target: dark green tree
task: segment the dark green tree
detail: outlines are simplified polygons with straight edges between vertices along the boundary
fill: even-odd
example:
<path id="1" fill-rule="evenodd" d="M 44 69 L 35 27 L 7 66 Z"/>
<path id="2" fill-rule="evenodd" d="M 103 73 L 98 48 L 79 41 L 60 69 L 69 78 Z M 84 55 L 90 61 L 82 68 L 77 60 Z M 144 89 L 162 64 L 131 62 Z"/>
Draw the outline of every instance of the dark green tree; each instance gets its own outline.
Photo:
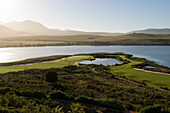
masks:
<path id="1" fill-rule="evenodd" d="M 51 71 L 50 71 L 46 73 L 46 82 L 54 83 L 58 80 L 58 76 L 57 72 Z"/>

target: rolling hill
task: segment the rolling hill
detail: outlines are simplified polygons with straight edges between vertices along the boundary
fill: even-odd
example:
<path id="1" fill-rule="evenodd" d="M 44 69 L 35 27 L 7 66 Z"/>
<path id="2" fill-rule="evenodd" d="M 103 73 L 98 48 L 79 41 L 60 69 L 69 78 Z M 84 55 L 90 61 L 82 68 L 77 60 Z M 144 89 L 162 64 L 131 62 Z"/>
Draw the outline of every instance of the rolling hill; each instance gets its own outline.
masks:
<path id="1" fill-rule="evenodd" d="M 20 36 L 25 33 L 22 32 L 19 32 L 11 29 L 7 27 L 0 24 L 0 37 L 10 37 Z"/>

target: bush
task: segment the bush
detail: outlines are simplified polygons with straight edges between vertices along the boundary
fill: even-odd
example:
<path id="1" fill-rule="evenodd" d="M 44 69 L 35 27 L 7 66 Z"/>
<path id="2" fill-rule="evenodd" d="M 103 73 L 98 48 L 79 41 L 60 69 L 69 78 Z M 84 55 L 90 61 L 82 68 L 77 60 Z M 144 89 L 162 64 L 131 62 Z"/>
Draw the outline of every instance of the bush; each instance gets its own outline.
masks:
<path id="1" fill-rule="evenodd" d="M 30 97 L 37 98 L 46 98 L 47 97 L 46 94 L 40 91 L 23 91 L 23 93 L 22 91 L 20 96 Z"/>
<path id="2" fill-rule="evenodd" d="M 124 110 L 122 111 L 126 110 L 122 105 L 116 102 L 112 99 L 98 99 L 95 101 L 99 104 L 98 105 L 107 107 L 111 108 L 115 108 L 120 110 Z"/>
<path id="3" fill-rule="evenodd" d="M 63 92 L 61 91 L 57 91 L 50 93 L 50 98 L 53 99 L 57 99 L 70 100 L 74 101 L 75 100 L 73 96 L 69 96 Z"/>
<path id="4" fill-rule="evenodd" d="M 113 75 L 112 73 L 110 77 L 114 79 L 115 77 L 114 73 Z"/>
<path id="5" fill-rule="evenodd" d="M 12 90 L 9 88 L 0 88 L 0 94 L 4 95 Z"/>
<path id="6" fill-rule="evenodd" d="M 161 113 L 161 110 L 162 106 L 158 105 L 154 105 L 150 106 L 147 106 L 141 109 L 139 113 Z"/>
<path id="7" fill-rule="evenodd" d="M 56 72 L 50 71 L 46 73 L 46 82 L 55 83 L 58 79 L 58 74 Z"/>
<path id="8" fill-rule="evenodd" d="M 85 113 L 83 105 L 82 107 L 81 104 L 77 103 L 72 103 L 70 107 L 71 108 L 71 112 L 74 113 Z"/>
<path id="9" fill-rule="evenodd" d="M 1 106 L 0 109 L 0 113 L 10 113 L 10 111 L 8 109 Z"/>
<path id="10" fill-rule="evenodd" d="M 77 103 L 78 102 L 92 104 L 106 107 L 119 109 L 120 110 L 126 110 L 123 106 L 111 99 L 96 99 L 84 96 L 80 96 L 76 98 Z"/>
<path id="11" fill-rule="evenodd" d="M 92 104 L 97 104 L 95 100 L 92 98 L 84 96 L 80 96 L 76 98 L 77 103 L 78 102 Z"/>

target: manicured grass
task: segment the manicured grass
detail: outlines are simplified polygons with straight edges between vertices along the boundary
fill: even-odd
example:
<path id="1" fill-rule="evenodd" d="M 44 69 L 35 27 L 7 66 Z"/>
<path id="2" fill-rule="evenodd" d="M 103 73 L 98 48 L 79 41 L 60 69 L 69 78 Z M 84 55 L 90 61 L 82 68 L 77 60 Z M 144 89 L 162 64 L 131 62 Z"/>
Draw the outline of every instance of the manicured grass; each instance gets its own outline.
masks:
<path id="1" fill-rule="evenodd" d="M 29 69 L 44 69 L 55 68 L 59 68 L 70 65 L 73 65 L 74 62 L 83 60 L 88 59 L 93 59 L 93 56 L 88 55 L 85 55 L 81 56 L 74 56 L 68 57 L 64 59 L 62 59 L 58 61 L 51 61 L 44 63 L 39 63 L 31 65 L 24 65 L 18 66 L 14 66 L 0 67 L 0 73 L 4 73 L 16 71 L 21 71 Z"/>
<path id="2" fill-rule="evenodd" d="M 137 61 L 126 58 L 124 55 L 120 55 L 121 58 L 130 61 L 130 63 L 119 66 L 115 66 L 111 67 L 111 72 L 116 75 L 122 76 L 126 76 L 127 78 L 132 79 L 139 81 L 144 82 L 149 85 L 159 87 L 166 87 L 170 88 L 170 75 L 158 73 L 146 72 L 142 70 L 137 70 L 131 67 L 134 65 L 136 65 L 142 63 L 141 61 Z M 83 60 L 88 59 L 92 59 L 95 57 L 88 55 L 78 55 L 76 56 L 71 56 L 64 59 L 63 59 L 56 61 L 51 61 L 44 63 L 39 63 L 31 65 L 27 65 L 13 66 L 0 67 L 0 73 L 4 73 L 16 71 L 21 71 L 29 69 L 42 69 L 57 68 L 61 68 L 65 66 L 72 65 L 74 65 L 74 62 Z M 58 55 L 58 57 L 54 57 L 55 59 L 59 57 Z M 44 57 L 43 59 L 45 59 Z"/>
<path id="3" fill-rule="evenodd" d="M 142 70 L 137 70 L 131 67 L 134 65 L 142 63 L 142 62 L 131 60 L 125 57 L 126 56 L 120 56 L 124 59 L 126 59 L 130 61 L 131 63 L 119 66 L 111 67 L 111 72 L 116 75 L 123 76 L 128 77 L 126 78 L 132 79 L 143 82 L 152 86 L 159 87 L 166 87 L 170 88 L 170 75 L 158 73 L 146 72 Z"/>

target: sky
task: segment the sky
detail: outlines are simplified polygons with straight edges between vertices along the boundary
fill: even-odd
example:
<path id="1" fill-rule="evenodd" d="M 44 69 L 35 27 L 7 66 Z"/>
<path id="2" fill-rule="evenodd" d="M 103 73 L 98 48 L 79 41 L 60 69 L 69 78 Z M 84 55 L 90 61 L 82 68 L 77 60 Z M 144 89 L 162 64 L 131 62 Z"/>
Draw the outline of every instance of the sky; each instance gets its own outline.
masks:
<path id="1" fill-rule="evenodd" d="M 20 21 L 29 20 L 36 21 L 41 23 L 49 28 L 70 29 L 75 30 L 92 31 L 115 32 L 128 32 L 134 30 L 144 29 L 151 28 L 170 28 L 170 0 L 0 0 L 0 22 Z"/>

